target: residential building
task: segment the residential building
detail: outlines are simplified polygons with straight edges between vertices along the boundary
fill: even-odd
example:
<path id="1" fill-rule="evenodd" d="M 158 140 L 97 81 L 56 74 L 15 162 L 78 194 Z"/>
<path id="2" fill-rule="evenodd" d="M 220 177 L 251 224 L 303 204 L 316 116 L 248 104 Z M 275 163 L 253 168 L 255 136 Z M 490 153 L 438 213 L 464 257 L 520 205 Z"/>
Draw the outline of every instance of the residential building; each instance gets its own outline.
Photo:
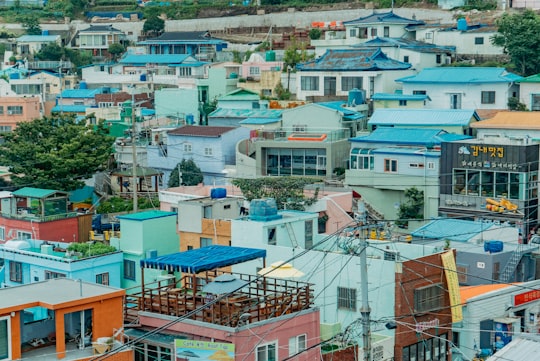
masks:
<path id="1" fill-rule="evenodd" d="M 470 125 L 476 132 L 478 138 L 483 139 L 488 139 L 496 141 L 501 138 L 508 138 L 521 139 L 525 142 L 532 143 L 537 143 L 540 136 L 540 120 L 535 112 L 521 111 L 500 111 L 490 118 Z"/>
<path id="2" fill-rule="evenodd" d="M 429 129 L 443 130 L 449 133 L 475 136 L 477 130 L 472 126 L 481 120 L 477 112 L 472 109 L 410 109 L 394 108 L 392 109 L 376 109 L 368 121 L 368 129 L 374 130 L 382 127 Z"/>
<path id="3" fill-rule="evenodd" d="M 520 97 L 519 99 L 521 103 L 525 104 L 527 110 L 534 111 L 540 111 L 540 74 L 535 74 L 537 75 L 532 75 L 519 80 L 517 82 L 520 88 Z"/>
<path id="4" fill-rule="evenodd" d="M 467 286 L 479 285 L 496 282 L 500 283 L 534 281 L 537 267 L 535 259 L 539 246 L 530 242 L 526 246 L 527 240 L 521 234 L 519 228 L 510 226 L 507 222 L 496 222 L 480 220 L 475 221 L 451 218 L 441 218 L 433 220 L 412 232 L 413 242 L 428 243 L 435 246 L 443 246 L 450 247 L 456 250 L 456 261 L 458 272 L 458 278 L 460 285 Z M 456 229 L 460 230 L 457 234 Z"/>
<path id="5" fill-rule="evenodd" d="M 508 359 L 515 359 L 520 357 L 524 357 L 528 358 L 532 357 L 538 352 L 539 348 L 539 344 L 540 340 L 537 335 L 524 334 L 522 333 L 514 336 L 513 339 L 507 346 L 500 350 L 495 354 L 486 359 L 488 361 L 495 361 L 501 357 Z"/>
<path id="6" fill-rule="evenodd" d="M 540 4 L 536 1 L 530 1 L 518 0 L 506 1 L 507 0 L 503 1 L 503 8 L 510 7 L 508 8 L 523 9 L 539 10 L 540 8 Z"/>
<path id="7" fill-rule="evenodd" d="M 539 327 L 538 312 L 540 305 L 540 300 L 537 290 L 540 284 L 539 279 L 529 282 L 510 284 L 491 284 L 469 287 L 461 287 L 460 292 L 463 305 L 463 320 L 461 324 L 454 324 L 453 331 L 455 344 L 465 358 L 472 359 L 476 357 L 492 360 L 507 356 L 511 359 L 521 358 L 528 349 L 523 348 L 519 356 L 511 357 L 506 346 L 515 344 L 521 337 L 525 338 L 529 335 L 536 335 Z M 496 353 L 493 357 L 489 357 L 492 352 Z"/>
<path id="8" fill-rule="evenodd" d="M 126 300 L 126 319 L 130 320 L 137 316 L 138 324 L 125 330 L 126 335 L 140 350 L 153 349 L 167 359 L 176 349 L 176 358 L 196 354 L 208 354 L 208 350 L 218 348 L 232 360 L 244 359 L 248 361 L 267 360 L 283 360 L 298 353 L 295 359 L 308 361 L 318 358 L 321 351 L 320 344 L 319 310 L 312 305 L 313 296 L 310 283 L 289 281 L 268 277 L 262 282 L 253 274 L 224 273 L 223 268 L 254 259 L 264 259 L 266 252 L 262 249 L 213 245 L 192 250 L 143 260 L 141 264 L 144 272 L 154 269 L 170 272 L 180 276 L 168 287 L 150 289 L 143 286 L 141 293 L 129 295 Z M 138 337 L 147 332 L 154 333 L 161 341 L 157 349 L 155 345 L 156 338 Z M 151 302 L 141 302 L 147 298 Z M 229 284 L 222 280 L 229 279 Z"/>
<path id="9" fill-rule="evenodd" d="M 345 173 L 345 183 L 361 196 L 363 203 L 368 206 L 370 216 L 380 219 L 398 219 L 399 206 L 406 203 L 405 193 L 407 189 L 415 188 L 423 193 L 423 200 L 422 219 L 438 216 L 438 188 L 441 165 L 440 160 L 441 156 L 440 145 L 447 139 L 467 139 L 467 136 L 452 134 L 440 129 L 405 128 L 379 127 L 368 135 L 351 138 L 350 157 L 348 168 Z"/>
<path id="10" fill-rule="evenodd" d="M 147 54 L 169 54 L 182 55 L 180 54 L 190 55 L 200 61 L 209 62 L 215 62 L 217 54 L 227 47 L 227 43 L 223 40 L 212 37 L 211 33 L 207 31 L 174 31 L 172 32 L 165 32 L 156 38 L 144 40 L 137 43 L 137 46 L 143 46 L 146 50 Z"/>
<path id="11" fill-rule="evenodd" d="M 45 30 L 43 35 L 22 35 L 16 39 L 16 53 L 23 58 L 28 57 L 32 58 L 45 46 L 51 44 L 55 44 L 61 47 L 62 43 L 61 35 L 49 35 Z"/>
<path id="12" fill-rule="evenodd" d="M 489 67 L 443 67 L 439 68 L 427 68 L 414 75 L 395 80 L 403 85 L 403 94 L 421 94 L 428 95 L 432 100 L 426 107 L 432 109 L 508 109 L 508 99 L 512 97 L 519 98 L 519 87 L 516 82 L 522 77 L 507 71 L 503 68 Z"/>
<path id="13" fill-rule="evenodd" d="M 522 234 L 526 235 L 538 225 L 538 164 L 539 144 L 533 144 L 525 138 L 502 137 L 498 138 L 487 137 L 483 138 L 445 142 L 441 146 L 440 181 L 440 193 L 439 214 L 449 217 L 459 217 L 463 219 L 480 219 L 507 222 L 511 225 L 519 228 Z"/>
<path id="14" fill-rule="evenodd" d="M 376 49 L 351 49 L 329 50 L 323 55 L 315 60 L 297 65 L 296 88 L 296 95 L 298 100 L 309 100 L 315 102 L 334 100 L 346 100 L 349 92 L 354 89 L 364 90 L 367 98 L 370 98 L 373 94 L 381 92 L 393 92 L 398 89 L 395 79 L 412 74 L 411 64 L 392 59 L 383 53 L 381 49 Z"/>
<path id="15" fill-rule="evenodd" d="M 91 228 L 91 214 L 80 214 L 70 211 L 68 204 L 68 193 L 54 190 L 25 187 L 13 192 L 3 192 L 0 196 L 0 241 L 35 239 L 53 242 L 84 242 L 88 241 Z"/>
<path id="16" fill-rule="evenodd" d="M 4 263 L 4 276 L 0 281 L 2 287 L 9 287 L 44 281 L 49 279 L 62 277 L 120 288 L 121 270 L 123 258 L 122 253 L 117 251 L 94 256 L 86 255 L 66 250 L 69 244 L 58 242 L 54 243 L 46 241 L 28 239 L 26 240 L 13 240 L 0 244 L 0 256 Z"/>
<path id="17" fill-rule="evenodd" d="M 41 106 L 41 101 L 39 96 L 34 96 L 28 97 L 15 95 L 17 96 L 4 96 L 0 97 L 0 130 L 3 132 L 11 132 L 16 128 L 18 123 L 25 122 L 30 122 L 35 119 L 41 118 L 43 114 Z"/>
<path id="18" fill-rule="evenodd" d="M 375 111 L 379 109 L 390 108 L 405 108 L 409 109 L 414 108 L 425 108 L 426 104 L 430 100 L 429 96 L 420 94 L 418 95 L 404 95 L 401 91 L 397 91 L 394 93 L 375 93 L 371 98 L 373 106 L 373 110 Z"/>
<path id="19" fill-rule="evenodd" d="M 59 113 L 72 113 L 83 116 L 86 114 L 86 108 L 97 107 L 95 96 L 98 94 L 108 94 L 118 92 L 118 89 L 112 89 L 109 87 L 102 87 L 94 89 L 89 89 L 84 87 L 77 89 L 64 89 L 57 98 L 57 104 L 52 108 L 52 112 Z"/>
<path id="20" fill-rule="evenodd" d="M 160 145 L 151 145 L 147 146 L 148 163 L 153 165 L 155 169 L 163 172 L 163 184 L 167 184 L 171 171 L 184 159 L 192 159 L 201 170 L 203 174 L 205 184 L 221 185 L 228 183 L 227 174 L 223 172 L 227 165 L 235 165 L 235 147 L 238 142 L 249 137 L 249 129 L 238 127 L 200 126 L 186 125 L 167 132 L 166 144 Z"/>
<path id="21" fill-rule="evenodd" d="M 123 327 L 123 317 L 122 308 L 125 291 L 121 289 L 64 278 L 59 278 L 27 285 L 0 289 L 0 333 L 3 359 L 12 360 L 38 358 L 45 361 L 58 360 L 92 360 L 101 349 L 98 341 L 109 339 L 110 343 L 106 349 L 118 348 L 122 344 L 116 338 L 119 330 Z M 115 359 L 122 361 L 133 360 L 134 352 L 132 348 L 122 348 L 115 351 Z M 39 322 L 31 321 L 27 318 L 30 310 L 40 314 Z M 80 342 L 71 342 L 78 337 L 82 338 Z"/>
<path id="22" fill-rule="evenodd" d="M 82 51 L 91 51 L 94 58 L 109 59 L 111 56 L 108 51 L 110 45 L 115 44 L 119 44 L 124 46 L 128 45 L 126 34 L 124 32 L 113 27 L 110 23 L 109 25 L 90 25 L 88 28 L 79 30 L 75 37 L 75 47 Z"/>
<path id="23" fill-rule="evenodd" d="M 112 237 L 109 244 L 122 251 L 124 255 L 121 284 L 123 289 L 128 289 L 128 293 L 134 292 L 132 288 L 137 287 L 141 284 L 141 271 L 139 265 L 140 260 L 150 257 L 168 254 L 179 250 L 179 243 L 176 228 L 177 213 L 161 211 L 144 211 L 136 213 L 120 215 L 115 218 L 119 219 L 121 232 L 120 237 Z M 162 281 L 167 281 L 168 277 L 160 272 L 152 272 L 151 277 L 147 273 L 147 282 Z"/>

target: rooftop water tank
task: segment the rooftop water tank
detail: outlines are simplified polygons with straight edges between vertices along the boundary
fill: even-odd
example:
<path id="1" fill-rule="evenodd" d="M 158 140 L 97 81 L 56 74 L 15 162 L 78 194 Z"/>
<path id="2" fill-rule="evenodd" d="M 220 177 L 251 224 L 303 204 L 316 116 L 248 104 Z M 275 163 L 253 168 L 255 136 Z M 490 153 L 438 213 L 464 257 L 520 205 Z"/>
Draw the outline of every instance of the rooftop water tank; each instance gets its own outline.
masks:
<path id="1" fill-rule="evenodd" d="M 227 194 L 226 189 L 224 188 L 213 188 L 210 193 L 210 197 L 213 199 L 226 198 Z"/>
<path id="2" fill-rule="evenodd" d="M 81 81 L 79 84 L 79 89 L 87 89 L 87 83 L 85 81 Z"/>
<path id="3" fill-rule="evenodd" d="M 253 199 L 250 203 L 249 219 L 257 221 L 266 221 L 283 218 L 278 214 L 277 205 L 275 199 L 271 198 L 265 199 Z"/>
<path id="4" fill-rule="evenodd" d="M 466 31 L 468 29 L 467 20 L 466 18 L 459 18 L 457 22 L 457 30 L 462 31 Z"/>
<path id="5" fill-rule="evenodd" d="M 495 253 L 503 251 L 503 242 L 498 240 L 493 240 L 489 241 L 485 241 L 484 244 L 484 251 L 487 252 L 491 253 Z"/>
<path id="6" fill-rule="evenodd" d="M 265 60 L 268 62 L 277 60 L 276 59 L 276 55 L 274 51 L 272 50 L 268 50 L 270 51 L 266 51 L 265 56 Z"/>
<path id="7" fill-rule="evenodd" d="M 186 124 L 191 125 L 193 125 L 195 123 L 194 120 L 194 115 L 192 114 L 187 114 L 186 117 Z"/>
<path id="8" fill-rule="evenodd" d="M 353 106 L 360 105 L 365 103 L 365 90 L 361 89 L 354 88 L 349 91 L 348 100 L 348 106 Z"/>

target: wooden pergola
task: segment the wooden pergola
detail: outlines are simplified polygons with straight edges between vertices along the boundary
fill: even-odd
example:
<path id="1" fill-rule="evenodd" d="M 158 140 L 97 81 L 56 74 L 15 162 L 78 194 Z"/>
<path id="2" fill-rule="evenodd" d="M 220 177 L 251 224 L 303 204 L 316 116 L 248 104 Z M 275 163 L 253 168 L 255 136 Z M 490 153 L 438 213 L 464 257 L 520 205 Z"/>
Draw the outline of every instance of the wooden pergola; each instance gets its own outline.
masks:
<path id="1" fill-rule="evenodd" d="M 150 191 L 151 192 L 159 192 L 159 178 L 163 173 L 153 168 L 145 167 L 141 167 L 137 166 L 135 170 L 135 176 L 137 179 L 137 193 Z M 118 178 L 120 186 L 120 193 L 132 191 L 128 187 L 130 186 L 134 176 L 133 168 L 129 168 L 129 169 L 121 171 L 115 171 L 111 173 L 112 176 L 116 176 Z M 143 186 L 148 186 L 147 179 L 151 179 L 150 188 L 147 187 L 145 190 Z"/>

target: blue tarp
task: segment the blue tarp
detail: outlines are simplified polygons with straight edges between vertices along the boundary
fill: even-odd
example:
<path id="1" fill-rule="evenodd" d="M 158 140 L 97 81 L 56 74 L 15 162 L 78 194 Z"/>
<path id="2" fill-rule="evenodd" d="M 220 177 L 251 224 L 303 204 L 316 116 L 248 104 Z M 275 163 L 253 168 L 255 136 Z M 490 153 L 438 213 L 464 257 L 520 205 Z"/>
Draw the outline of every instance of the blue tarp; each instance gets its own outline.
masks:
<path id="1" fill-rule="evenodd" d="M 262 249 L 214 245 L 206 247 L 152 258 L 144 259 L 140 261 L 140 267 L 166 270 L 170 272 L 177 272 L 179 271 L 193 274 L 222 267 L 228 266 L 260 258 L 266 257 L 266 250 Z"/>

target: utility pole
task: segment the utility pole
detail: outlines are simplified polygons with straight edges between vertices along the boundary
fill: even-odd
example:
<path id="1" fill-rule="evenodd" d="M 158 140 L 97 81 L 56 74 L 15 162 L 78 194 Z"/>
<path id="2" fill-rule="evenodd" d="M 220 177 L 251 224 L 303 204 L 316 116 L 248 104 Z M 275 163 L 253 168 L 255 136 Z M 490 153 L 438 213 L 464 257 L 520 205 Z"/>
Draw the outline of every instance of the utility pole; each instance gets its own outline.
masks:
<path id="1" fill-rule="evenodd" d="M 137 191 L 138 193 L 137 180 L 137 157 L 136 142 L 136 138 L 135 133 L 136 135 L 135 112 L 135 86 L 133 83 L 132 88 L 132 99 L 131 110 L 132 132 L 132 155 L 133 159 L 132 164 L 133 188 L 133 211 L 135 214 L 138 210 L 138 196 Z"/>
<path id="2" fill-rule="evenodd" d="M 363 351 L 363 361 L 371 361 L 371 339 L 370 316 L 370 309 L 368 299 L 368 290 L 367 267 L 367 240 L 361 236 L 360 242 L 361 246 L 360 261 L 360 275 L 361 283 L 362 303 L 360 311 L 362 318 L 362 329 Z"/>

